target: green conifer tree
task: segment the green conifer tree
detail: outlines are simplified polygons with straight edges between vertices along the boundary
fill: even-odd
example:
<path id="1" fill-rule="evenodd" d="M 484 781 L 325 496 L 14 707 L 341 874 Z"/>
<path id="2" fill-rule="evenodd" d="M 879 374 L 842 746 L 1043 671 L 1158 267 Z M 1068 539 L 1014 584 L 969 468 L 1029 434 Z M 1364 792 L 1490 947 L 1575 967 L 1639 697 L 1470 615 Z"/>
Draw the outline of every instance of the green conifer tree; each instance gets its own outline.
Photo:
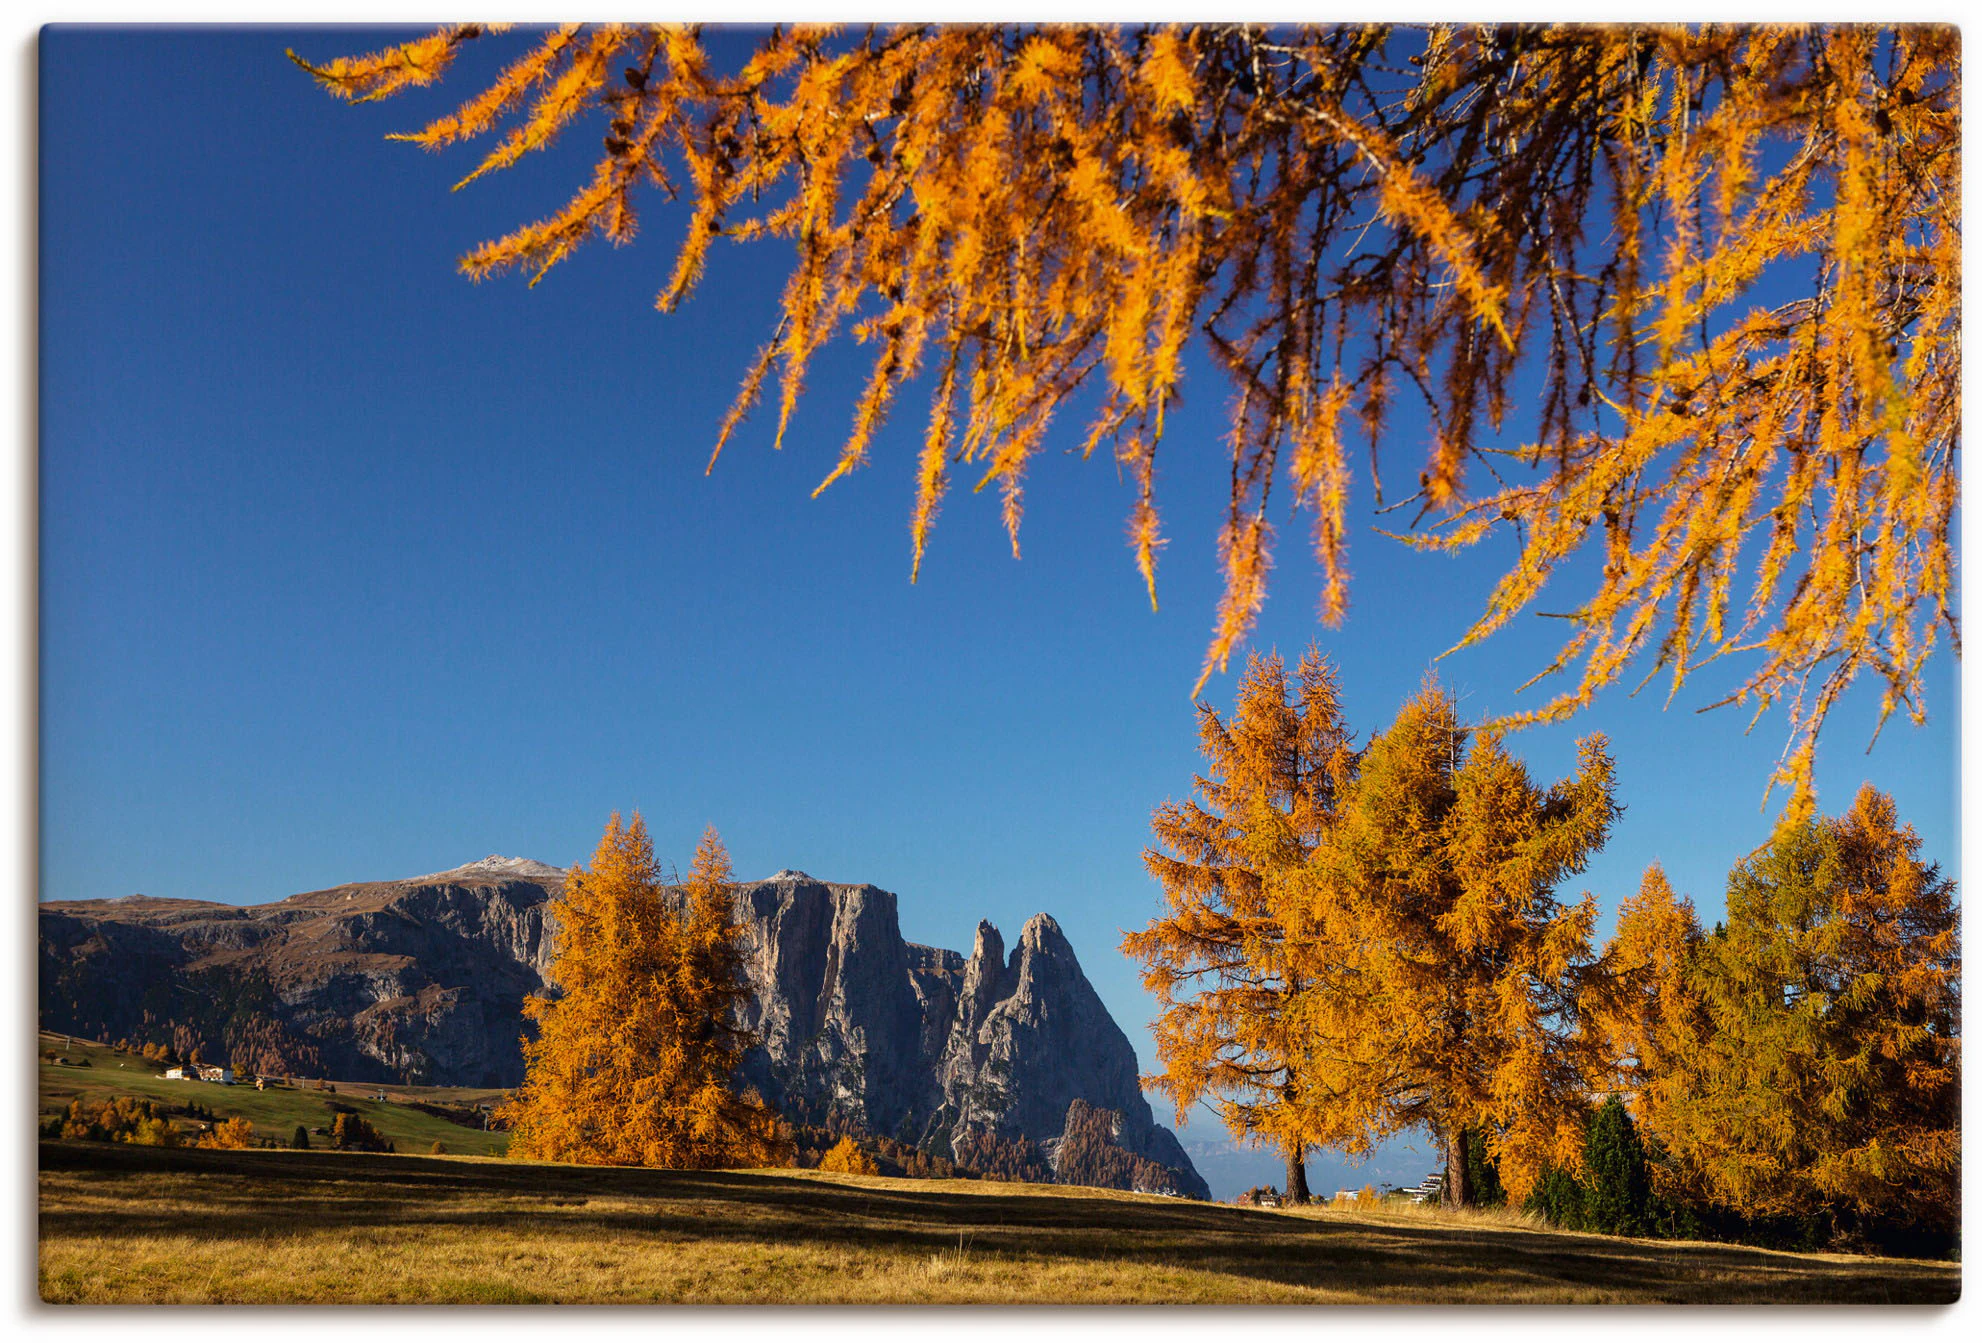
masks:
<path id="1" fill-rule="evenodd" d="M 1651 1195 L 1644 1149 L 1630 1115 L 1618 1097 L 1610 1097 L 1591 1119 L 1585 1145 L 1583 1189 L 1586 1228 L 1611 1235 L 1640 1236 L 1649 1232 Z"/>

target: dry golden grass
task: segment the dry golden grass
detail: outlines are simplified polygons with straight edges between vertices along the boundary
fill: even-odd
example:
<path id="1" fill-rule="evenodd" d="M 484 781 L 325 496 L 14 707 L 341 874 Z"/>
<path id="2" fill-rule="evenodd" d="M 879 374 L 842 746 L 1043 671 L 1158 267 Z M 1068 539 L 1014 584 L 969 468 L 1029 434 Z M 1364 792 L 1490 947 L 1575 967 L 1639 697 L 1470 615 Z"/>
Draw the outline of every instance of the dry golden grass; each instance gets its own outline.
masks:
<path id="1" fill-rule="evenodd" d="M 1363 1224 L 1409 1226 L 1433 1223 L 1450 1228 L 1495 1228 L 1548 1233 L 1554 1230 L 1544 1218 L 1509 1207 L 1448 1209 L 1436 1202 L 1416 1203 L 1403 1196 L 1362 1200 L 1325 1200 L 1303 1207 L 1281 1209 L 1285 1215 L 1326 1220 L 1344 1219 Z"/>
<path id="2" fill-rule="evenodd" d="M 1424 1210 L 1264 1212 L 1097 1190 L 955 1181 L 912 1181 L 800 1171 L 681 1172 L 536 1165 L 485 1159 L 271 1151 L 209 1152 L 82 1144 L 42 1145 L 40 1291 L 46 1302 L 1126 1303 L 1571 1302 L 1947 1302 L 1959 1292 L 1955 1264 L 1777 1253 L 1735 1247 L 1627 1241 L 1555 1232 L 1485 1216 L 1450 1221 Z"/>

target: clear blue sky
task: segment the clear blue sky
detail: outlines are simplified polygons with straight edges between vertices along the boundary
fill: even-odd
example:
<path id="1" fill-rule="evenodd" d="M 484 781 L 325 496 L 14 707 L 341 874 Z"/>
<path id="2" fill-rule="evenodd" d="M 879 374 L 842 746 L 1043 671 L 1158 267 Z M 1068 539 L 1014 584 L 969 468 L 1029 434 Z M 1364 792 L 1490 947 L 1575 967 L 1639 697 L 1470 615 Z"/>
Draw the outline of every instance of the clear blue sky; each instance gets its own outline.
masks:
<path id="1" fill-rule="evenodd" d="M 1122 536 L 1131 495 L 1102 460 L 1045 459 L 1032 476 L 1020 562 L 1011 559 L 990 498 L 948 500 L 918 586 L 907 583 L 911 469 L 921 421 L 912 399 L 876 446 L 873 465 L 810 501 L 846 429 L 860 364 L 826 357 L 781 455 L 755 420 L 708 478 L 701 467 L 747 360 L 770 326 L 788 251 L 718 249 L 696 299 L 672 318 L 653 312 L 682 216 L 653 199 L 636 245 L 588 249 L 537 286 L 461 279 L 453 261 L 471 245 L 560 205 L 598 148 L 589 128 L 548 158 L 450 195 L 471 155 L 431 156 L 381 136 L 420 125 L 466 83 L 359 109 L 334 103 L 282 57 L 285 44 L 320 58 L 378 46 L 373 33 L 246 30 L 52 30 L 41 39 L 42 898 L 150 895 L 255 903 L 344 881 L 414 875 L 498 851 L 567 864 L 588 855 L 612 809 L 644 811 L 662 853 L 685 865 L 704 823 L 717 824 L 744 877 L 789 867 L 897 891 L 908 938 L 965 950 L 980 916 L 1013 936 L 1036 910 L 1058 917 L 1104 998 L 1152 1068 L 1148 999 L 1115 943 L 1158 908 L 1139 860 L 1153 806 L 1187 792 L 1197 761 L 1189 700 L 1218 593 L 1211 546 L 1224 492 L 1224 387 L 1198 364 L 1190 402 L 1170 419 L 1160 482 L 1170 543 L 1152 615 Z M 1713 920 L 1728 867 L 1767 835 L 1762 790 L 1786 725 L 1733 710 L 1694 714 L 1730 683 L 1707 677 L 1662 713 L 1663 687 L 1609 695 L 1574 725 L 1524 732 L 1512 744 L 1539 777 L 1566 773 L 1581 732 L 1611 735 L 1626 815 L 1582 882 L 1610 913 L 1655 858 Z M 1255 644 L 1295 653 L 1312 637 L 1338 661 L 1355 728 L 1380 728 L 1481 606 L 1496 554 L 1420 557 L 1364 529 L 1352 538 L 1352 616 L 1340 630 L 1321 629 L 1304 520 L 1282 517 L 1276 579 Z M 1889 791 L 1945 868 L 1956 861 L 1955 666 L 1943 653 L 1931 676 L 1929 726 L 1894 721 L 1868 756 L 1875 697 L 1867 686 L 1835 714 L 1818 759 L 1822 806 L 1840 810 L 1863 779 Z M 1438 667 L 1471 715 L 1526 705 L 1514 688 L 1550 656 L 1561 624 L 1532 618 Z M 1383 449 L 1401 479 L 1419 469 L 1421 429 L 1401 420 Z M 458 72 L 468 79 L 507 49 L 486 43 Z M 1233 675 L 1206 690 L 1227 703 Z"/>

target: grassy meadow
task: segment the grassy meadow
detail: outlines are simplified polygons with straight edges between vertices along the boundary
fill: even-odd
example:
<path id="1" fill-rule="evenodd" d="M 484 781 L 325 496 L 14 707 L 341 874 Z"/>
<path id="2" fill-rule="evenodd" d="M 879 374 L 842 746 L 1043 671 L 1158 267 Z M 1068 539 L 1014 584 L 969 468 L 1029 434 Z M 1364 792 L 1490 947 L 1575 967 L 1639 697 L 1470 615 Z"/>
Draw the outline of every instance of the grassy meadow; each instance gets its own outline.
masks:
<path id="1" fill-rule="evenodd" d="M 78 1097 L 90 1102 L 124 1094 L 176 1106 L 198 1103 L 221 1119 L 240 1116 L 254 1124 L 258 1136 L 288 1144 L 296 1126 L 328 1129 L 334 1114 L 327 1103 L 333 1101 L 360 1114 L 403 1153 L 426 1153 L 439 1140 L 451 1154 L 499 1155 L 508 1135 L 470 1128 L 413 1108 L 413 1102 L 471 1106 L 506 1094 L 495 1090 L 390 1086 L 334 1081 L 335 1092 L 277 1086 L 258 1092 L 251 1084 L 231 1086 L 163 1078 L 161 1068 L 132 1054 L 120 1054 L 103 1044 L 42 1032 L 37 1045 L 39 1054 L 55 1053 L 72 1061 L 68 1066 L 40 1062 L 38 1118 L 45 1120 L 63 1111 Z M 371 1098 L 382 1090 L 389 1097 L 384 1103 Z"/>
<path id="2" fill-rule="evenodd" d="M 1791 1253 L 1706 1244 L 1632 1241 L 1548 1230 L 1507 1214 L 1453 1218 L 1423 1210 L 1255 1210 L 1091 1189 L 965 1181 L 915 1181 L 791 1171 L 689 1172 L 530 1164 L 483 1158 L 257 1150 L 213 1151 L 45 1141 L 41 1147 L 39 1292 L 50 1303 L 412 1303 L 416 1302 L 717 1303 L 1943 1303 L 1959 1294 L 1958 1264 Z"/>

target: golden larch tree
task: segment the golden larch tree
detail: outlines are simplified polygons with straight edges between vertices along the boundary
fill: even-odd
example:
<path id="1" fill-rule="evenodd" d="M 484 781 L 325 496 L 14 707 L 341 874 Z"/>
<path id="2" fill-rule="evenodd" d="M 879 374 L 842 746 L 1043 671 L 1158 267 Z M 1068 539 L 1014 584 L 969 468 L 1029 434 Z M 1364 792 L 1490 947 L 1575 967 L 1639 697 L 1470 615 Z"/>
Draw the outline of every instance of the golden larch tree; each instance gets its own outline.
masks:
<path id="1" fill-rule="evenodd" d="M 1174 1101 L 1180 1123 L 1191 1106 L 1210 1098 L 1234 1137 L 1276 1145 L 1286 1156 L 1288 1198 L 1307 1201 L 1304 1154 L 1311 1141 L 1299 1123 L 1301 1083 L 1287 1038 L 1286 1003 L 1301 988 L 1285 947 L 1302 929 L 1289 926 L 1274 902 L 1277 876 L 1304 863 L 1325 832 L 1355 761 L 1340 706 L 1336 671 L 1317 649 L 1307 650 L 1291 685 L 1280 656 L 1250 656 L 1229 719 L 1208 705 L 1198 705 L 1200 741 L 1207 772 L 1195 779 L 1196 797 L 1160 806 L 1151 824 L 1160 846 L 1144 850 L 1144 863 L 1162 887 L 1167 910 L 1144 929 L 1125 935 L 1122 949 L 1144 965 L 1144 982 L 1162 1005 L 1153 1029 L 1164 1071 L 1144 1080 Z"/>
<path id="2" fill-rule="evenodd" d="M 524 1015 L 538 1024 L 537 1037 L 523 1039 L 527 1075 L 521 1087 L 497 1112 L 511 1129 L 510 1156 L 535 1160 L 680 1168 L 714 1168 L 782 1164 L 787 1153 L 777 1117 L 752 1093 L 740 1092 L 733 1079 L 750 1039 L 738 1025 L 738 1010 L 751 990 L 743 973 L 727 856 L 713 827 L 704 833 L 687 882 L 678 892 L 664 887 L 643 819 L 636 813 L 628 825 L 615 813 L 589 866 L 574 866 L 549 911 L 556 926 L 556 956 L 546 977 L 557 995 L 526 998 Z"/>
<path id="3" fill-rule="evenodd" d="M 1749 668 L 1731 697 L 1757 710 L 1787 704 L 1792 738 L 1777 774 L 1807 813 L 1815 737 L 1840 693 L 1863 673 L 1883 682 L 1883 708 L 1923 720 L 1922 671 L 1940 636 L 1958 637 L 1951 584 L 1960 418 L 1960 41 L 1953 26 L 1752 25 L 940 26 L 772 29 L 729 69 L 690 26 L 571 23 L 533 37 L 487 87 L 403 139 L 432 150 L 493 138 L 463 186 L 588 125 L 603 143 L 592 172 L 562 208 L 464 255 L 469 276 L 521 269 L 535 281 L 591 238 L 628 243 L 652 193 L 685 202 L 665 311 L 689 296 L 714 241 L 786 240 L 793 250 L 780 313 L 714 443 L 718 453 L 771 384 L 779 444 L 820 350 L 847 337 L 874 351 L 847 438 L 820 489 L 865 464 L 901 391 L 928 395 L 912 519 L 912 577 L 952 478 L 997 491 L 1015 553 L 1027 471 L 1075 393 L 1093 391 L 1081 453 L 1111 456 L 1130 485 L 1129 544 L 1155 602 L 1156 464 L 1194 345 L 1231 389 L 1230 488 L 1216 547 L 1225 585 L 1204 669 L 1224 668 L 1267 594 L 1274 491 L 1310 515 L 1328 623 L 1346 612 L 1353 438 L 1368 439 L 1373 506 L 1401 516 L 1413 544 L 1456 550 L 1511 532 L 1515 557 L 1462 644 L 1488 636 L 1525 610 L 1571 557 L 1594 547 L 1605 560 L 1565 611 L 1570 637 L 1541 675 L 1573 673 L 1571 686 L 1509 724 L 1572 714 L 1645 655 L 1678 686 L 1706 659 L 1740 654 Z M 432 84 L 488 25 L 462 23 L 364 57 L 299 62 L 338 97 L 365 101 Z M 1421 466 L 1376 453 L 1399 397 L 1416 400 L 1429 424 Z"/>
<path id="4" fill-rule="evenodd" d="M 1845 816 L 1790 823 L 1729 874 L 1726 923 L 1699 940 L 1687 986 L 1698 1007 L 1692 1014 L 1666 1014 L 1658 1031 L 1668 1082 L 1652 1092 L 1660 1101 L 1647 1120 L 1700 1197 L 1749 1217 L 1821 1217 L 1846 1241 L 1875 1223 L 1949 1231 L 1960 1221 L 1959 917 L 1952 882 L 1918 857 L 1919 838 L 1899 821 L 1892 800 L 1866 784 Z"/>
<path id="5" fill-rule="evenodd" d="M 1382 1137 L 1412 1129 L 1428 1133 L 1444 1150 L 1447 1202 L 1459 1207 L 1472 1201 L 1465 1147 L 1468 1130 L 1481 1132 L 1511 1200 L 1523 1198 L 1547 1164 L 1578 1166 L 1586 1105 L 1586 1043 L 1574 1024 L 1582 981 L 1592 962 L 1593 898 L 1565 906 L 1553 892 L 1603 844 L 1619 811 L 1613 797 L 1613 765 L 1600 735 L 1582 741 L 1578 772 L 1549 788 L 1539 787 L 1493 732 L 1474 734 L 1461 725 L 1450 693 L 1428 684 L 1365 749 L 1328 839 L 1303 869 L 1289 875 L 1289 905 L 1305 902 L 1304 929 L 1291 958 L 1302 985 L 1292 1013 L 1309 1132 L 1350 1152 L 1366 1152 Z"/>
<path id="6" fill-rule="evenodd" d="M 880 1167 L 852 1136 L 842 1136 L 834 1146 L 823 1155 L 818 1169 L 824 1172 L 869 1175 L 880 1175 Z"/>
<path id="7" fill-rule="evenodd" d="M 1701 1005 L 1690 976 L 1702 933 L 1691 901 L 1675 894 L 1661 864 L 1654 863 L 1645 871 L 1638 892 L 1621 903 L 1615 930 L 1598 963 L 1584 979 L 1580 1009 L 1581 1026 L 1588 1039 L 1592 1092 L 1619 1095 L 1640 1127 L 1658 1130 L 1686 1075 L 1682 1059 L 1696 1042 L 1701 1024 Z"/>

